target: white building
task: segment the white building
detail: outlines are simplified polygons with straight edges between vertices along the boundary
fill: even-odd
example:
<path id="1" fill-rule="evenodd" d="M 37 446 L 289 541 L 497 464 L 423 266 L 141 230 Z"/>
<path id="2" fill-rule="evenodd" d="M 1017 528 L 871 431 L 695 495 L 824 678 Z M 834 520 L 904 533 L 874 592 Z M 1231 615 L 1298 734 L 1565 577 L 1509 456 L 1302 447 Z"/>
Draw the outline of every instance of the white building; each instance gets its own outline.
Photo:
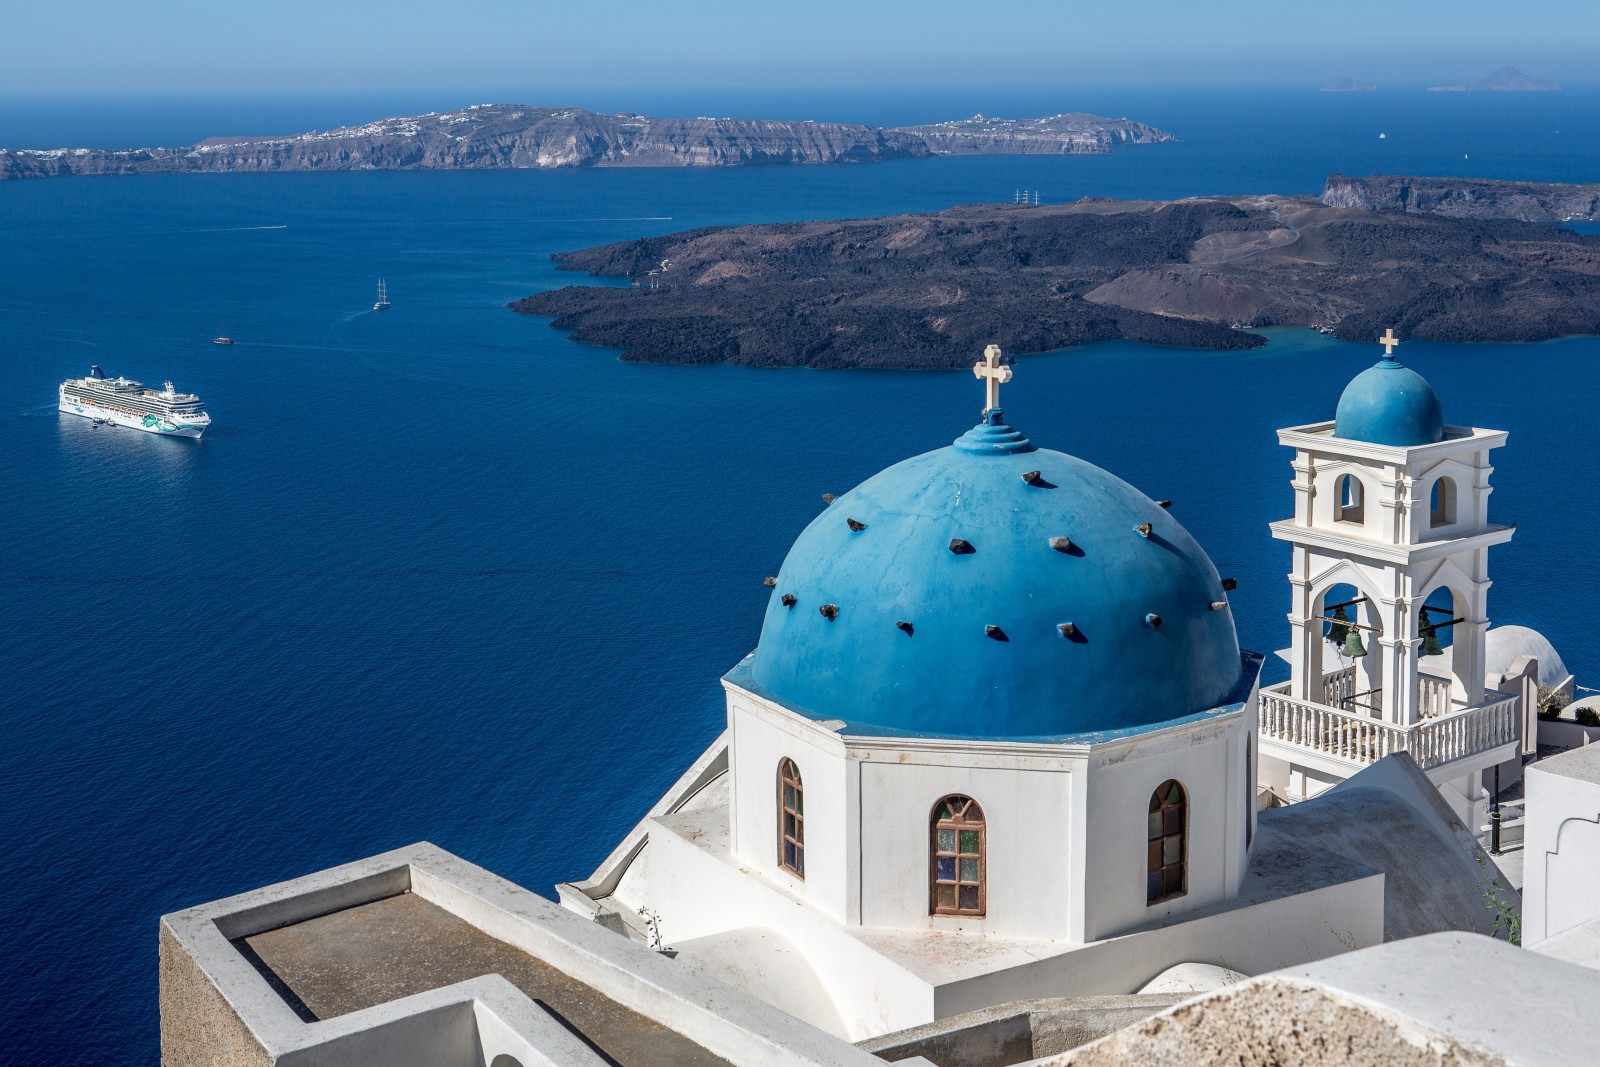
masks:
<path id="1" fill-rule="evenodd" d="M 1294 449 L 1294 516 L 1272 524 L 1272 535 L 1292 545 L 1290 680 L 1262 692 L 1260 781 L 1294 800 L 1311 796 L 1392 752 L 1407 751 L 1439 786 L 1467 826 L 1481 826 L 1485 805 L 1481 772 L 1520 755 L 1534 709 L 1505 684 L 1504 664 L 1491 678 L 1487 661 L 1489 548 L 1510 541 L 1514 527 L 1489 521 L 1491 451 L 1506 442 L 1506 432 L 1444 424 L 1439 398 L 1423 378 L 1393 359 L 1393 333 L 1386 335 L 1384 359 L 1352 380 L 1340 397 L 1335 420 L 1279 430 L 1279 442 Z M 1427 655 L 1446 631 L 1454 638 L 1442 653 Z"/>
<path id="2" fill-rule="evenodd" d="M 1310 977 L 1256 977 L 1422 934 L 1492 929 L 1483 894 L 1508 893 L 1445 799 L 1467 800 L 1471 776 L 1516 748 L 1485 691 L 1485 551 L 1510 533 L 1486 523 L 1487 453 L 1504 434 L 1441 428 L 1431 445 L 1353 440 L 1332 424 L 1283 432 L 1297 445 L 1298 519 L 1274 528 L 1296 546 L 1296 683 L 1259 692 L 1260 656 L 1239 650 L 1224 579 L 1166 507 L 1091 463 L 1038 447 L 1003 421 L 997 386 L 1011 376 L 993 346 L 975 370 L 988 392 L 980 423 L 950 445 L 894 465 L 835 500 L 799 535 L 776 577 L 757 649 L 724 676 L 728 726 L 586 882 L 557 886 L 563 908 L 425 843 L 163 917 L 160 936 L 163 1062 L 178 1065 L 462 1067 L 741 1065 L 856 1067 L 887 1060 L 997 1067 L 1065 1052 L 1097 1035 L 1139 1045 L 1197 1025 L 1176 999 L 1223 986 L 1210 1015 L 1252 1040 L 1345 1050 L 1351 1021 L 1382 1030 L 1395 1013 L 1366 1001 L 1401 965 L 1384 945 L 1375 966 L 1314 964 Z M 1585 922 L 1581 888 L 1592 863 L 1589 828 L 1547 822 L 1564 858 L 1549 876 L 1551 931 Z M 1322 667 L 1325 594 L 1341 580 L 1363 591 L 1353 616 L 1374 651 L 1341 682 Z M 1458 636 L 1446 668 L 1419 672 L 1418 608 L 1433 588 L 1451 589 Z M 1532 685 L 1547 644 L 1509 634 L 1500 682 Z M 1258 814 L 1257 776 L 1299 782 L 1307 802 Z M 1449 959 L 1489 958 L 1469 941 L 1463 957 L 1424 947 L 1424 979 L 1438 986 Z M 1404 1020 L 1363 1049 L 1403 1045 L 1420 1031 Z M 1446 520 L 1423 522 L 1416 509 L 1434 490 L 1447 496 Z M 1105 1060 L 1088 1045 L 1083 1063 L 1155 1062 L 1140 1051 Z M 1327 501 L 1358 479 L 1342 518 Z M 1435 737 L 1429 723 L 1489 723 Z M 1277 1061 L 1345 1063 L 1288 1050 Z M 1592 804 L 1590 781 L 1564 807 Z M 1335 705 L 1362 696 L 1370 711 Z"/>
<path id="3" fill-rule="evenodd" d="M 990 381 L 981 423 L 949 446 L 900 462 L 832 501 L 799 537 L 776 577 L 758 648 L 724 677 L 728 729 L 589 882 L 558 887 L 571 909 L 665 938 L 685 961 L 833 1032 L 858 1039 L 1024 996 L 1133 992 L 1172 965 L 1198 960 L 1249 973 L 1338 952 L 1339 936 L 1370 944 L 1383 936 L 1383 905 L 1349 883 L 1282 882 L 1269 896 L 1250 892 L 1256 812 L 1259 655 L 1240 653 L 1223 578 L 1166 507 L 1086 461 L 1038 447 L 1004 423 L 996 389 L 1009 375 L 994 347 L 975 372 Z"/>

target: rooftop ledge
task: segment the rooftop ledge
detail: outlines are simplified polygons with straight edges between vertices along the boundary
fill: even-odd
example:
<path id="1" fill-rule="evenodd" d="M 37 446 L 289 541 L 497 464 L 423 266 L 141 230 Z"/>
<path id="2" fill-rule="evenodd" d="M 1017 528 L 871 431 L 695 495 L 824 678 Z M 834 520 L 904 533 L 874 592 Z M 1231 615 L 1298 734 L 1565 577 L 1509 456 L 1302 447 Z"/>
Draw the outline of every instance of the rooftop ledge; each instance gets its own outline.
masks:
<path id="1" fill-rule="evenodd" d="M 1329 420 L 1277 430 L 1280 445 L 1329 452 L 1336 452 L 1351 456 L 1400 462 L 1411 462 L 1428 458 L 1431 454 L 1454 452 L 1463 442 L 1472 441 L 1486 448 L 1500 447 L 1506 443 L 1508 431 L 1474 427 L 1444 426 L 1442 441 L 1412 446 L 1391 446 L 1338 437 L 1334 435 L 1335 421 Z"/>
<path id="2" fill-rule="evenodd" d="M 164 1055 L 180 1063 L 187 1048 L 197 1061 L 229 1053 L 231 1062 L 271 1062 L 292 1052 L 334 1067 L 381 1062 L 390 1067 L 479 1067 L 502 1051 L 525 1063 L 653 1065 L 793 1064 L 811 1067 L 868 1067 L 877 1061 L 770 1007 L 425 842 L 162 917 L 161 924 L 161 1020 Z"/>

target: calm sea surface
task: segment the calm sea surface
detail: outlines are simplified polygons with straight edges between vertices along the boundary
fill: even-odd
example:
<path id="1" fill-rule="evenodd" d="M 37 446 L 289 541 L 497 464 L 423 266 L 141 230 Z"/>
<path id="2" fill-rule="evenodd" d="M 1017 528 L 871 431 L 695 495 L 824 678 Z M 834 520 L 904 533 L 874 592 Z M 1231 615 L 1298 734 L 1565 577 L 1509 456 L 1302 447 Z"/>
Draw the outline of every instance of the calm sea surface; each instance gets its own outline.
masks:
<path id="1" fill-rule="evenodd" d="M 939 160 L 854 167 L 683 171 L 345 174 L 82 179 L 0 184 L 0 352 L 7 368 L 0 475 L 0 853 L 9 863 L 0 912 L 0 1062 L 154 1063 L 156 1055 L 156 923 L 160 914 L 426 838 L 538 891 L 587 873 L 721 727 L 719 675 L 754 646 L 767 591 L 761 584 L 821 502 L 898 459 L 947 443 L 972 424 L 981 396 L 969 373 L 848 373 L 627 365 L 502 307 L 509 299 L 579 280 L 548 263 L 553 251 L 702 225 L 934 210 L 1036 188 L 1044 198 L 1317 191 L 1328 170 L 1600 180 L 1600 93 L 1327 95 L 1301 90 L 1007 95 L 997 100 L 789 101 L 794 116 L 895 121 L 1086 108 L 1154 121 L 1185 140 L 1096 158 Z M 1341 385 L 1379 353 L 1292 329 L 1253 353 L 1200 353 L 1113 343 L 1023 359 L 1004 401 L 1010 420 L 1041 444 L 1080 454 L 1165 499 L 1240 589 L 1232 600 L 1245 645 L 1269 651 L 1285 643 L 1287 549 L 1268 538 L 1267 523 L 1290 512 L 1289 463 L 1273 429 L 1331 416 Z M 1495 469 L 1495 517 L 1520 522 L 1516 541 L 1494 553 L 1493 619 L 1543 629 L 1584 682 L 1600 676 L 1592 576 L 1600 559 L 1600 475 L 1593 463 L 1600 341 L 1579 339 L 1524 346 L 1407 345 L 1401 355 L 1436 385 L 1450 420 L 1511 430 Z M 199 392 L 216 422 L 201 444 L 106 428 L 55 412 L 55 385 L 90 366 Z M 88 143 L 91 112 L 0 98 L 0 144 Z M 404 109 L 275 100 L 237 105 L 257 128 L 295 129 Z M 125 117 L 123 143 L 233 132 L 172 101 Z M 369 311 L 378 276 L 388 278 L 393 310 Z"/>

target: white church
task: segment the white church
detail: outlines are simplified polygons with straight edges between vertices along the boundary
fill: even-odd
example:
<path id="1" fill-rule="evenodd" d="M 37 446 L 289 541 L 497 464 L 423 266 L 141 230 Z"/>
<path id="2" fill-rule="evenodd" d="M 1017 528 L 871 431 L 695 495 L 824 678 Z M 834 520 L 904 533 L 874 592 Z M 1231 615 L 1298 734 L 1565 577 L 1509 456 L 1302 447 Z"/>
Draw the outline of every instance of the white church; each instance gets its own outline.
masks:
<path id="1" fill-rule="evenodd" d="M 1387 332 L 1383 360 L 1348 383 L 1332 420 L 1278 432 L 1293 453 L 1292 514 L 1270 530 L 1290 546 L 1287 683 L 1261 688 L 1263 655 L 1239 649 L 1226 581 L 1168 508 L 1104 469 L 1037 444 L 1005 421 L 999 390 L 1013 375 L 994 345 L 974 369 L 986 393 L 978 424 L 948 445 L 895 464 L 833 500 L 797 538 L 776 575 L 757 647 L 723 676 L 727 728 L 587 880 L 557 886 L 562 908 L 423 844 L 166 917 L 162 930 L 164 1063 L 199 1063 L 197 1032 L 238 1052 L 231 1062 L 298 1063 L 444 1062 L 491 1067 L 587 1062 L 573 1035 L 604 1063 L 866 1063 L 1019 1064 L 1014 1055 L 949 1052 L 1011 1018 L 1081 1010 L 1134 1023 L 1198 994 L 1233 995 L 1265 976 L 1438 938 L 1502 933 L 1518 904 L 1477 843 L 1493 772 L 1517 780 L 1536 743 L 1538 695 L 1573 686 L 1553 649 L 1532 631 L 1490 629 L 1488 552 L 1514 533 L 1489 519 L 1491 456 L 1507 433 L 1445 424 L 1434 390 L 1395 359 Z M 596 1002 L 638 1017 L 621 1033 Z M 1519 952 L 1477 936 L 1464 952 Z"/>

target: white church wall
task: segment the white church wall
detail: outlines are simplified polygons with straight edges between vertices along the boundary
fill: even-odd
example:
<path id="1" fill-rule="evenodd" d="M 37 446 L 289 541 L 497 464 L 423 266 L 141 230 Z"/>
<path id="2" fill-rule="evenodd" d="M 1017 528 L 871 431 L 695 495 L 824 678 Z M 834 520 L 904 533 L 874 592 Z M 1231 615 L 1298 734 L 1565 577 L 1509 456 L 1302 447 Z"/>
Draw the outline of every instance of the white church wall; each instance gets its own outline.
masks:
<path id="1" fill-rule="evenodd" d="M 733 739 L 731 761 L 734 776 L 731 812 L 732 853 L 763 876 L 842 922 L 857 920 L 855 885 L 857 847 L 851 769 L 845 758 L 843 743 L 835 733 L 731 685 L 728 689 L 729 724 Z M 805 858 L 803 879 L 779 864 L 779 763 L 786 758 L 793 760 L 801 775 L 803 787 Z"/>
<path id="2" fill-rule="evenodd" d="M 851 747 L 859 766 L 862 817 L 861 882 L 863 925 L 906 929 L 967 930 L 1008 937 L 1067 938 L 1069 906 L 1078 889 L 1070 884 L 1070 858 L 1075 846 L 1071 803 L 1072 775 L 1082 767 L 1082 757 L 1000 751 L 987 744 L 948 741 L 911 744 L 880 741 L 879 747 Z M 932 817 L 937 804 L 952 793 L 972 797 L 982 809 L 985 821 L 985 869 L 986 915 L 981 918 L 930 915 Z"/>
<path id="3" fill-rule="evenodd" d="M 1383 943 L 1383 878 L 1382 874 L 1240 907 L 1220 905 L 1208 913 L 1188 916 L 1175 923 L 1132 932 L 1001 972 L 979 975 L 938 987 L 935 1007 L 938 1018 L 1024 998 L 1131 994 L 1175 963 L 1197 961 L 1255 975 Z"/>
<path id="4" fill-rule="evenodd" d="M 862 944 L 832 917 L 793 894 L 761 878 L 756 878 L 734 858 L 717 855 L 716 843 L 701 835 L 694 841 L 658 824 L 651 832 L 651 908 L 660 915 L 663 934 L 668 944 L 746 927 L 764 927 L 778 932 L 794 946 L 825 984 L 851 1041 L 924 1023 L 934 1018 L 932 986 Z"/>
<path id="5" fill-rule="evenodd" d="M 1541 760 L 1526 769 L 1526 820 L 1524 834 L 1523 943 L 1529 946 L 1600 916 L 1600 812 L 1600 746 L 1587 746 Z"/>
<path id="6" fill-rule="evenodd" d="M 1242 711 L 1225 717 L 1149 733 L 1096 748 L 1088 769 L 1084 835 L 1086 882 L 1082 903 L 1081 940 L 1098 940 L 1132 928 L 1215 904 L 1236 891 L 1247 859 L 1244 840 L 1247 819 L 1253 818 L 1253 791 L 1245 777 L 1245 744 L 1254 724 L 1254 701 Z M 1186 893 L 1151 905 L 1146 900 L 1148 806 L 1154 791 L 1169 779 L 1177 779 L 1187 795 Z"/>

